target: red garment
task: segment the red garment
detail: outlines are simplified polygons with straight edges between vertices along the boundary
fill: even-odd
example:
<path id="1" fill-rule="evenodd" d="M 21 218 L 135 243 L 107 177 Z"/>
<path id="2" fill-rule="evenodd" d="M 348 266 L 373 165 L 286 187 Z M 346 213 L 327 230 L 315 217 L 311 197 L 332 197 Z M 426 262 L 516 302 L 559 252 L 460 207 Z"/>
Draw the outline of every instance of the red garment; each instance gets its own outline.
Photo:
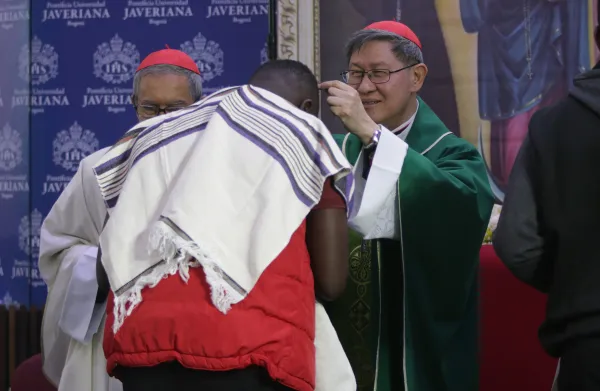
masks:
<path id="1" fill-rule="evenodd" d="M 255 286 L 246 298 L 236 305 L 225 315 L 218 311 L 211 301 L 209 288 L 202 267 L 190 269 L 190 278 L 187 284 L 177 275 L 164 279 L 155 288 L 143 290 L 143 301 L 126 320 L 115 336 L 112 332 L 114 302 L 112 292 L 108 299 L 104 344 L 108 373 L 112 375 L 116 365 L 130 367 L 151 366 L 175 360 L 188 368 L 211 371 L 240 369 L 252 365 L 264 366 L 272 378 L 290 388 L 301 391 L 313 391 L 315 383 L 315 352 L 314 343 L 315 321 L 315 305 L 314 282 L 305 240 L 306 223 L 304 221 L 294 234 L 286 247 L 264 272 Z M 317 209 L 346 207 L 343 198 L 334 190 L 332 182 L 328 181 Z"/>
<path id="2" fill-rule="evenodd" d="M 338 191 L 334 186 L 333 180 L 329 180 L 324 184 L 323 192 L 321 198 L 319 202 L 312 210 L 325 209 L 345 209 L 346 205 L 345 201 Z"/>
<path id="3" fill-rule="evenodd" d="M 48 381 L 43 372 L 42 365 L 42 358 L 40 354 L 37 354 L 22 362 L 16 369 L 13 376 L 11 378 L 11 385 L 10 390 L 15 391 L 55 391 L 58 389 Z"/>

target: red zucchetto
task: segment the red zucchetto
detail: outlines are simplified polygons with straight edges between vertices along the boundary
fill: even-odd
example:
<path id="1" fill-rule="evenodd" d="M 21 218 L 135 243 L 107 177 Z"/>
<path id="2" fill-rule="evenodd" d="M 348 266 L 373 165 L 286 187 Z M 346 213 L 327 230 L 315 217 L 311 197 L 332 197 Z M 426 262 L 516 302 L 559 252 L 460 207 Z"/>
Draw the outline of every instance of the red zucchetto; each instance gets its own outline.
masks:
<path id="1" fill-rule="evenodd" d="M 394 21 L 380 21 L 371 24 L 364 28 L 364 30 L 375 29 L 379 30 L 383 30 L 400 36 L 414 43 L 422 50 L 422 46 L 420 41 L 417 36 L 409 27 L 402 23 Z"/>
<path id="2" fill-rule="evenodd" d="M 198 74 L 200 74 L 199 68 L 193 59 L 188 55 L 182 51 L 173 49 L 170 49 L 167 45 L 167 48 L 162 50 L 157 51 L 150 54 L 141 62 L 136 71 L 136 72 L 154 65 L 171 65 L 183 68 Z"/>

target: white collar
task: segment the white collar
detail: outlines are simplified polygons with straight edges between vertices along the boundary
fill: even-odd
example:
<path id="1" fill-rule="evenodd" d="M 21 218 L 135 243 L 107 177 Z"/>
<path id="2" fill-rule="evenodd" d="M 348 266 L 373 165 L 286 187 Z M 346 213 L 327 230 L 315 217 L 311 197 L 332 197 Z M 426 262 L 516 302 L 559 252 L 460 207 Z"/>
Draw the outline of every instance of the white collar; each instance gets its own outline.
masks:
<path id="1" fill-rule="evenodd" d="M 415 111 L 411 117 L 405 122 L 393 130 L 392 129 L 392 133 L 397 134 L 398 137 L 405 141 L 407 136 L 411 129 L 415 118 L 419 108 L 419 102 L 417 99 L 417 106 Z M 403 129 L 405 129 L 403 131 L 398 134 L 396 133 L 398 132 Z"/>

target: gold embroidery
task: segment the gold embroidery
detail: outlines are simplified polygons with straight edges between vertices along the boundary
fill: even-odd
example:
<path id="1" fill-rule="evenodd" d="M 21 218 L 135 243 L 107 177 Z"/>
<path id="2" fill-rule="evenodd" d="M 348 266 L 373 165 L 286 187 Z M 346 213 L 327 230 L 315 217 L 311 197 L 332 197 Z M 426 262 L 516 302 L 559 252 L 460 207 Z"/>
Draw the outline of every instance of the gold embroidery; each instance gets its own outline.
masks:
<path id="1" fill-rule="evenodd" d="M 347 315 L 352 330 L 346 330 L 344 345 L 355 374 L 359 391 L 369 391 L 373 389 L 375 374 L 372 346 L 373 340 L 371 316 L 372 316 L 371 305 L 373 296 L 371 280 L 371 241 L 363 241 L 361 245 L 354 248 L 350 255 L 349 262 L 349 280 L 348 293 L 351 297 L 349 311 Z"/>

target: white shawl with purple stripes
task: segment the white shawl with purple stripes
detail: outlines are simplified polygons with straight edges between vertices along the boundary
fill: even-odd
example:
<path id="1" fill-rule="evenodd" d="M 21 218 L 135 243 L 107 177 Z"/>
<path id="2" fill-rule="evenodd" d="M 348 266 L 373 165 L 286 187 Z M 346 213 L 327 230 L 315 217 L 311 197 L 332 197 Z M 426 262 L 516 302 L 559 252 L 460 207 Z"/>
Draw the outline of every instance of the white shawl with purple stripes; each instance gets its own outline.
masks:
<path id="1" fill-rule="evenodd" d="M 351 206 L 353 185 L 351 167 L 321 120 L 300 110 L 281 98 L 265 90 L 247 85 L 222 90 L 183 110 L 140 123 L 126 134 L 94 168 L 110 217 L 100 239 L 102 258 L 115 298 L 115 333 L 142 299 L 141 289 L 154 286 L 163 278 L 177 274 L 187 281 L 189 267 L 202 266 L 211 289 L 213 304 L 224 313 L 246 297 L 266 268 L 287 245 L 292 235 L 320 199 L 326 179 L 331 176 Z"/>

